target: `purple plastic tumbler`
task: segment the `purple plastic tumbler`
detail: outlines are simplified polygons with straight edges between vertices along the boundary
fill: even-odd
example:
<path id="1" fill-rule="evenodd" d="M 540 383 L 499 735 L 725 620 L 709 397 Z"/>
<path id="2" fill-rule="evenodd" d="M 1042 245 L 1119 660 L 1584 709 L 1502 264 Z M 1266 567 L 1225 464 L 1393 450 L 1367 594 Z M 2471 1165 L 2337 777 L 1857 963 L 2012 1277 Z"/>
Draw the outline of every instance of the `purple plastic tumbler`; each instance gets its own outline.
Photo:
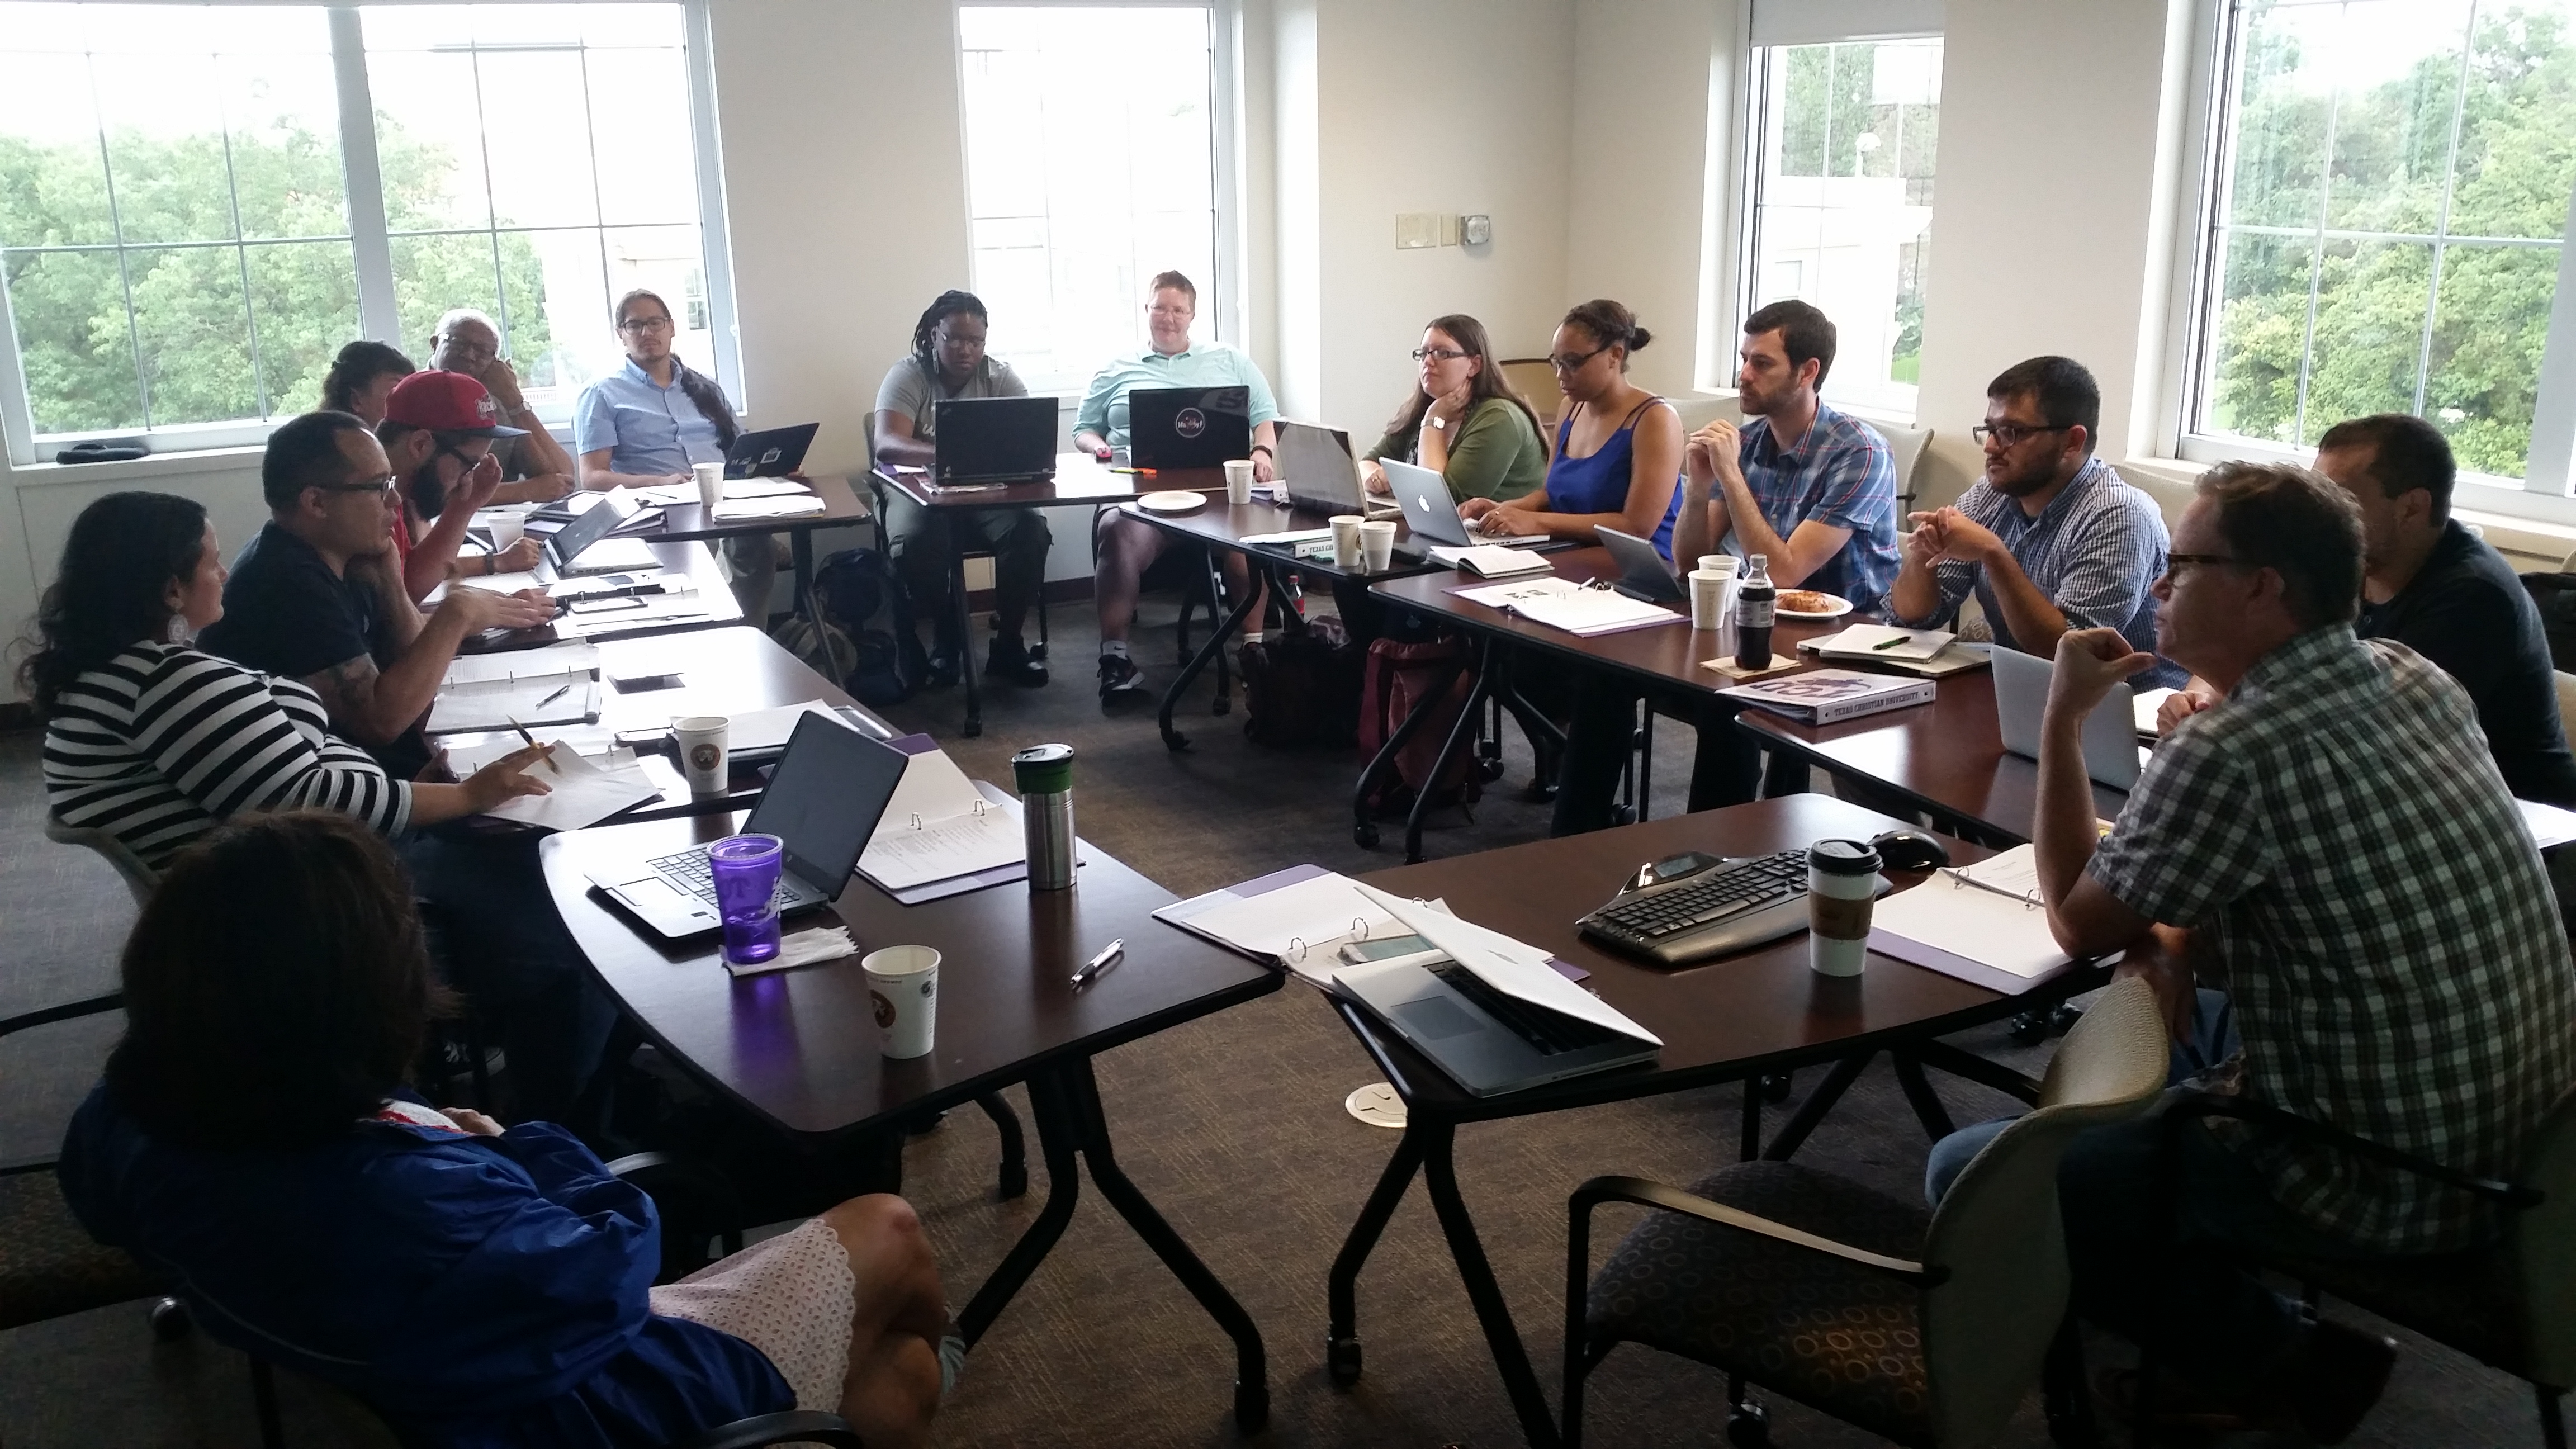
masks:
<path id="1" fill-rule="evenodd" d="M 723 958 L 732 965 L 751 965 L 769 961 L 779 953 L 781 937 L 776 895 L 783 868 L 783 843 L 778 836 L 746 834 L 725 838 L 708 848 L 712 879 L 722 920 Z"/>

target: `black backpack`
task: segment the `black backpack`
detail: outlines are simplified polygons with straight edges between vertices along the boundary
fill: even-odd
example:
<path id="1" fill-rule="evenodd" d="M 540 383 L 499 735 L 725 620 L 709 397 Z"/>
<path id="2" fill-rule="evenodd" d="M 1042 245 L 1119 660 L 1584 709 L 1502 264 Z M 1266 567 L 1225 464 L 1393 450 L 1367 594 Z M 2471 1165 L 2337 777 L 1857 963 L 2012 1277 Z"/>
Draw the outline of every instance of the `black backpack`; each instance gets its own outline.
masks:
<path id="1" fill-rule="evenodd" d="M 847 637 L 853 662 L 843 677 L 844 687 L 864 704 L 879 707 L 902 702 L 919 689 L 928 671 L 928 656 L 917 636 L 912 607 L 905 586 L 882 554 L 870 548 L 857 548 L 834 553 L 820 564 L 813 579 L 817 606 L 825 624 Z"/>

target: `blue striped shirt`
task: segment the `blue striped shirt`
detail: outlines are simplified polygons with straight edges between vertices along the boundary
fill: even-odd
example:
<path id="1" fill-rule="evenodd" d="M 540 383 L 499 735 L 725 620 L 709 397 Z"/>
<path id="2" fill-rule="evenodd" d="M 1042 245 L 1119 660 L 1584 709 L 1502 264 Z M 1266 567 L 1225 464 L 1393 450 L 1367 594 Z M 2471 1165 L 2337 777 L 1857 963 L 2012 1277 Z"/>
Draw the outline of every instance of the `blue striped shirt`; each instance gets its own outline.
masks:
<path id="1" fill-rule="evenodd" d="M 1808 518 L 1851 531 L 1844 547 L 1799 583 L 1799 587 L 1843 596 L 1861 613 L 1873 612 L 1882 604 L 1899 567 L 1894 476 L 1890 454 L 1883 438 L 1867 424 L 1820 403 L 1814 420 L 1793 448 L 1781 448 L 1765 416 L 1748 419 L 1740 434 L 1739 464 L 1766 523 L 1785 540 Z"/>
<path id="2" fill-rule="evenodd" d="M 2170 539 L 2157 504 L 2095 456 L 2035 518 L 1980 478 L 1955 505 L 1971 520 L 1995 534 L 2027 577 L 2065 614 L 2070 628 L 2116 628 L 2135 649 L 2152 653 L 2156 646 L 2154 584 L 2163 569 Z M 1952 561 L 1935 566 L 1941 604 L 1930 619 L 1898 621 L 1918 625 L 1954 620 L 1960 603 L 1973 589 L 1998 644 L 2014 646 L 1996 592 L 1981 565 Z M 2154 667 L 2129 681 L 2135 688 L 2180 687 L 2188 672 L 2161 658 Z"/>

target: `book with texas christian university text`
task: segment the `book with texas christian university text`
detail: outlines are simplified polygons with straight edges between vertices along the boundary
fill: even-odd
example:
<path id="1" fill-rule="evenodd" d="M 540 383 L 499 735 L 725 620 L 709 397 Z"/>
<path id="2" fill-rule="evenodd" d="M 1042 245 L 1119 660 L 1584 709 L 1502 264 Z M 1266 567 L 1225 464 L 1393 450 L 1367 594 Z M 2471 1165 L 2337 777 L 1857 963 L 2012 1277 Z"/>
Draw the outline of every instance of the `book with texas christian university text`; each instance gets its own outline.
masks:
<path id="1" fill-rule="evenodd" d="M 1936 697 L 1934 680 L 1889 676 L 1834 669 L 1824 669 L 1776 680 L 1758 681 L 1718 690 L 1718 694 L 1810 724 L 1823 725 L 1927 702 Z"/>

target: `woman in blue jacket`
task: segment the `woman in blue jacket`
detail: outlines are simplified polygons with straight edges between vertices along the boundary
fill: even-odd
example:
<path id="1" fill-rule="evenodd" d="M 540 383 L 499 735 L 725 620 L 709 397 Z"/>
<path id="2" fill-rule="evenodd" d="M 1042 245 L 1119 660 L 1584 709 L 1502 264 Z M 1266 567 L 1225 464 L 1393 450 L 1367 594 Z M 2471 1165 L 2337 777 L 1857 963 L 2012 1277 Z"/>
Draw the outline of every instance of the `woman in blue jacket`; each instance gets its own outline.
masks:
<path id="1" fill-rule="evenodd" d="M 122 963 L 128 1030 L 69 1131 L 60 1171 L 65 1196 L 88 1231 L 170 1276 L 214 1337 L 352 1392 L 390 1420 L 407 1443 L 457 1449 L 656 1446 L 728 1420 L 800 1406 L 841 1412 L 872 1446 L 919 1444 L 963 1348 L 950 1335 L 935 1262 L 909 1205 L 889 1194 L 858 1198 L 672 1286 L 653 1288 L 660 1230 L 650 1198 L 616 1178 L 572 1135 L 549 1123 L 501 1127 L 470 1110 L 435 1111 L 400 1095 L 433 1015 L 443 1007 L 404 876 L 390 851 L 362 826 L 341 816 L 297 812 L 247 817 L 210 834 L 175 860 L 128 939 Z"/>

